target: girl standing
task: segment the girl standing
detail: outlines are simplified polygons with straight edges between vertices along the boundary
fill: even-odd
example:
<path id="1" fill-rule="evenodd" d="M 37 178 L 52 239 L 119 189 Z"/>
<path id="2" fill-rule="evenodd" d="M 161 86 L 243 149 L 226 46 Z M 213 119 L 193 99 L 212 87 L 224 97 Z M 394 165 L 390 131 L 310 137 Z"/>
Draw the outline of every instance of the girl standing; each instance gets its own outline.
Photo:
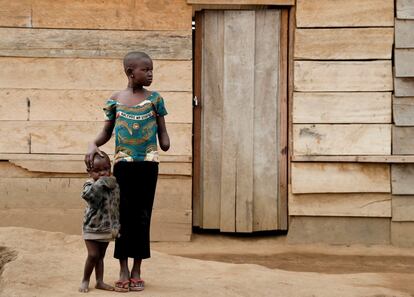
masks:
<path id="1" fill-rule="evenodd" d="M 170 142 L 165 123 L 164 117 L 167 113 L 163 98 L 156 92 L 152 92 L 143 87 L 151 85 L 153 77 L 153 63 L 150 57 L 142 52 L 131 52 L 126 55 L 123 62 L 125 72 L 128 78 L 128 85 L 126 89 L 113 94 L 107 102 L 105 108 L 106 119 L 103 129 L 89 146 L 85 161 L 88 168 L 92 167 L 93 156 L 100 153 L 99 147 L 108 142 L 115 127 L 115 142 L 114 173 L 120 188 L 120 221 L 121 225 L 120 236 L 116 239 L 114 257 L 120 260 L 120 278 L 115 284 L 115 291 L 139 291 L 144 289 L 144 282 L 141 278 L 141 265 L 142 259 L 150 258 L 150 222 L 157 180 L 159 158 L 157 148 L 157 136 L 162 150 L 167 151 L 170 146 Z M 128 258 L 133 258 L 133 265 L 131 271 L 128 266 Z"/>

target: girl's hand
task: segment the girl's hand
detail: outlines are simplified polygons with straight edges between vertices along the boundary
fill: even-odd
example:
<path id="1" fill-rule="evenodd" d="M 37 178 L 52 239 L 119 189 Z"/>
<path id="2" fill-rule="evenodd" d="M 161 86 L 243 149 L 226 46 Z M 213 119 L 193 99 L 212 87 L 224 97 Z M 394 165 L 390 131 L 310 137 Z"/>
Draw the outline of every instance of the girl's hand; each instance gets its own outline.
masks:
<path id="1" fill-rule="evenodd" d="M 99 149 L 95 143 L 91 143 L 88 148 L 88 150 L 85 156 L 84 161 L 87 168 L 87 170 L 91 170 L 93 167 L 93 161 L 96 154 L 98 154 L 103 157 L 104 157 L 102 153 Z"/>

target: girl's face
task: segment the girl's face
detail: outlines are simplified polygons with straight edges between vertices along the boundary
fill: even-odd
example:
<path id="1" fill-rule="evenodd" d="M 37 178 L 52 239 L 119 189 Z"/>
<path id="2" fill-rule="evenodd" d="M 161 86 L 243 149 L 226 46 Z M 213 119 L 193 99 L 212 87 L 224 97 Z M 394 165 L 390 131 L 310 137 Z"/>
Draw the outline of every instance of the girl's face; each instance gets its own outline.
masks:
<path id="1" fill-rule="evenodd" d="M 135 63 L 135 67 L 132 71 L 132 73 L 133 77 L 131 77 L 133 84 L 136 85 L 148 86 L 151 85 L 153 78 L 153 63 L 151 59 L 145 58 L 140 58 L 142 59 L 137 59 Z"/>
<path id="2" fill-rule="evenodd" d="M 111 166 L 109 161 L 105 158 L 96 158 L 94 161 L 93 167 L 89 172 L 90 177 L 94 179 L 95 181 L 99 179 L 100 177 L 105 176 L 110 176 L 111 172 Z"/>

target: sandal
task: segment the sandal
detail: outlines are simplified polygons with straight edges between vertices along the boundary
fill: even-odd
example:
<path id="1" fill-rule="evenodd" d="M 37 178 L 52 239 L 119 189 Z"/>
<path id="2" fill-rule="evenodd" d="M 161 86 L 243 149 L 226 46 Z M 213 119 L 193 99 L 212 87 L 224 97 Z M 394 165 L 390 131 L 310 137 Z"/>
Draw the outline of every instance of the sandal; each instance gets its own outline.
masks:
<path id="1" fill-rule="evenodd" d="M 119 281 L 115 282 L 115 286 L 114 288 L 116 292 L 127 292 L 129 291 L 130 281 L 126 280 L 125 281 L 121 280 L 117 280 Z"/>
<path id="2" fill-rule="evenodd" d="M 144 281 L 142 279 L 138 278 L 130 278 L 129 283 L 129 287 L 130 291 L 140 291 L 144 290 Z"/>

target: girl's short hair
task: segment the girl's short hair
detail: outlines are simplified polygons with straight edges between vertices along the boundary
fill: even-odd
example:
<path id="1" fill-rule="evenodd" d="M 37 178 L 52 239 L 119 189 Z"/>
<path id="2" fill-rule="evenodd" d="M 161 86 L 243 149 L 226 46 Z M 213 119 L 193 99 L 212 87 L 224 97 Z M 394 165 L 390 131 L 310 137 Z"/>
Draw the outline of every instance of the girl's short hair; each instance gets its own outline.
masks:
<path id="1" fill-rule="evenodd" d="M 133 68 L 132 62 L 137 60 L 144 59 L 149 59 L 151 60 L 150 56 L 144 52 L 137 51 L 133 51 L 128 53 L 124 56 L 123 63 L 125 73 L 129 67 L 131 67 Z"/>

